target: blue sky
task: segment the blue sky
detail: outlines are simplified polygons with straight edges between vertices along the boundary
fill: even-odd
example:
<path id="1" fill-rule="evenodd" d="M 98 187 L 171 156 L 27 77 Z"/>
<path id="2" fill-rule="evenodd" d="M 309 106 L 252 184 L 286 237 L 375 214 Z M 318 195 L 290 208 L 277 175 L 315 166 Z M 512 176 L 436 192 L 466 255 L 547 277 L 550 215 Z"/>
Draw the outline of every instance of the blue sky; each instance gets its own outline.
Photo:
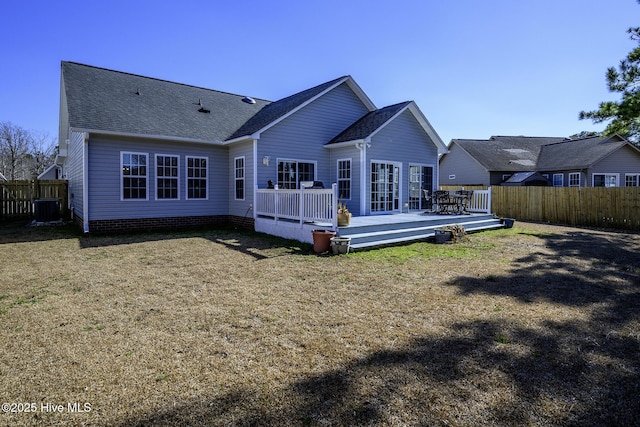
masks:
<path id="1" fill-rule="evenodd" d="M 618 100 L 618 95 L 607 92 L 605 80 L 606 67 L 615 66 L 635 45 L 626 34 L 627 27 L 640 26 L 640 4 L 635 0 L 459 0 L 451 1 L 417 0 L 374 1 L 347 0 L 263 1 L 245 0 L 119 1 L 51 1 L 3 0 L 0 4 L 0 47 L 4 59 L 0 68 L 0 120 L 58 137 L 60 60 L 66 60 L 245 95 L 275 100 L 349 73 L 378 107 L 414 99 L 446 144 L 453 138 L 486 138 L 495 135 L 566 136 L 584 130 L 602 130 L 604 126 L 578 120 L 578 111 L 595 109 L 602 100 Z"/>

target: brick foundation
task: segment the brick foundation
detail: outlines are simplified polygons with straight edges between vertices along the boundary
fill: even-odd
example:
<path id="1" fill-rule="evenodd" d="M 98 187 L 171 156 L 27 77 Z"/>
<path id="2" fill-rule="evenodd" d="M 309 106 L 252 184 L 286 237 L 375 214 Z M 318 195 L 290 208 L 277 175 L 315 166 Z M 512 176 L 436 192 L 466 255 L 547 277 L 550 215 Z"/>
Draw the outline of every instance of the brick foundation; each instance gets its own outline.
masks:
<path id="1" fill-rule="evenodd" d="M 89 229 L 90 233 L 101 234 L 111 234 L 135 232 L 145 232 L 172 229 L 182 229 L 197 228 L 209 226 L 233 226 L 253 230 L 254 228 L 254 219 L 252 218 L 223 215 L 215 216 L 200 216 L 178 217 L 151 218 L 129 219 L 101 220 L 93 220 L 89 221 Z M 83 220 L 80 219 L 80 226 Z"/>

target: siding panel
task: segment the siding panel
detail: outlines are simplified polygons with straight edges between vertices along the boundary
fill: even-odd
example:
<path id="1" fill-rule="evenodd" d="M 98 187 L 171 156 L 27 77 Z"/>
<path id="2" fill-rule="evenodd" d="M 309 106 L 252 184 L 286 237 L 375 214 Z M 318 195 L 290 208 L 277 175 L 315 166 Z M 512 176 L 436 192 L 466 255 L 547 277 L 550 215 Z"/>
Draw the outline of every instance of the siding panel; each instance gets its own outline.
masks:
<path id="1" fill-rule="evenodd" d="M 586 186 L 593 186 L 593 173 L 619 173 L 619 186 L 625 186 L 625 174 L 640 173 L 640 153 L 632 147 L 624 146 L 622 148 L 617 150 L 601 160 L 588 169 L 586 180 Z"/>
<path id="2" fill-rule="evenodd" d="M 223 215 L 228 214 L 228 153 L 226 148 L 209 145 L 146 141 L 147 140 L 124 140 L 116 138 L 92 136 L 89 143 L 89 216 L 91 220 L 100 220 L 134 218 L 150 218 L 192 216 Z M 121 151 L 148 153 L 148 188 L 149 200 L 143 201 L 121 200 L 121 187 L 120 155 Z M 155 154 L 179 155 L 179 200 L 155 200 L 156 185 Z M 208 200 L 186 200 L 186 155 L 208 157 Z"/>
<path id="3" fill-rule="evenodd" d="M 253 155 L 253 142 L 249 142 L 232 145 L 229 149 L 228 159 L 229 169 L 229 184 L 228 188 L 229 194 L 229 214 L 232 215 L 244 217 L 244 216 L 253 217 L 253 213 L 250 207 L 253 203 L 254 162 Z M 243 201 L 235 200 L 235 157 L 245 157 L 245 197 Z"/>
<path id="4" fill-rule="evenodd" d="M 400 182 L 400 207 L 408 202 L 409 164 L 419 164 L 434 167 L 434 186 L 437 182 L 438 170 L 437 158 L 438 159 L 437 147 L 423 129 L 412 114 L 406 109 L 401 115 L 397 117 L 372 138 L 371 147 L 367 148 L 367 159 L 366 163 L 367 173 L 367 184 L 370 180 L 370 160 L 377 160 L 397 162 L 402 162 Z M 370 192 L 369 184 L 364 191 Z"/>
<path id="5" fill-rule="evenodd" d="M 317 161 L 316 179 L 322 181 L 328 187 L 335 182 L 335 176 L 331 175 L 329 150 L 323 146 L 331 139 L 369 111 L 346 84 L 342 84 L 276 125 L 264 133 L 258 143 L 258 160 L 265 156 L 270 156 L 270 161 L 268 167 L 258 161 L 258 188 L 265 188 L 269 179 L 277 183 L 277 159 L 291 159 L 313 161 Z"/>
<path id="6" fill-rule="evenodd" d="M 69 139 L 68 152 L 68 156 L 63 168 L 63 175 L 68 180 L 69 190 L 69 208 L 72 208 L 76 216 L 82 217 L 83 213 L 83 189 L 82 185 L 83 177 L 83 134 L 79 132 L 72 132 Z"/>
<path id="7" fill-rule="evenodd" d="M 337 182 L 337 163 L 338 159 L 351 159 L 351 198 L 343 200 L 352 214 L 359 215 L 361 206 L 360 205 L 361 183 L 360 176 L 361 172 L 360 157 L 360 151 L 353 146 L 348 147 L 337 148 L 331 149 L 330 158 L 330 174 L 332 181 L 330 182 Z"/>
<path id="8" fill-rule="evenodd" d="M 466 152 L 454 143 L 449 147 L 450 152 L 443 157 L 440 163 L 439 184 L 442 185 L 461 185 L 459 186 L 482 185 L 487 186 L 491 185 L 490 178 L 490 174 L 474 159 Z M 449 175 L 455 175 L 455 179 L 449 179 Z"/>

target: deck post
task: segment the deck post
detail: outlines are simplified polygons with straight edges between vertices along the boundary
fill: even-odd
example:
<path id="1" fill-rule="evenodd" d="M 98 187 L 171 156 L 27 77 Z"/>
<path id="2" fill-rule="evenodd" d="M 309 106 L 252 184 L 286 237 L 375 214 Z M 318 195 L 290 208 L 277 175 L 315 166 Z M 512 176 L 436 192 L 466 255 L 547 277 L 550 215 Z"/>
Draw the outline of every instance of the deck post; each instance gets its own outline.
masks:
<path id="1" fill-rule="evenodd" d="M 305 187 L 301 182 L 300 186 L 299 195 L 299 218 L 300 228 L 303 228 L 305 215 L 304 214 L 304 191 Z"/>
<path id="2" fill-rule="evenodd" d="M 278 194 L 277 189 L 274 189 L 272 195 L 273 193 L 274 201 L 274 218 L 276 225 L 278 222 L 279 211 L 278 200 L 279 198 L 277 192 Z"/>
<path id="3" fill-rule="evenodd" d="M 491 186 L 489 186 L 487 190 L 488 190 L 487 197 L 487 212 L 485 213 L 491 214 Z"/>
<path id="4" fill-rule="evenodd" d="M 332 223 L 332 227 L 334 231 L 338 230 L 337 218 L 337 214 L 338 192 L 338 188 L 337 183 L 333 183 L 332 186 L 332 196 L 331 207 L 332 211 L 331 213 Z"/>

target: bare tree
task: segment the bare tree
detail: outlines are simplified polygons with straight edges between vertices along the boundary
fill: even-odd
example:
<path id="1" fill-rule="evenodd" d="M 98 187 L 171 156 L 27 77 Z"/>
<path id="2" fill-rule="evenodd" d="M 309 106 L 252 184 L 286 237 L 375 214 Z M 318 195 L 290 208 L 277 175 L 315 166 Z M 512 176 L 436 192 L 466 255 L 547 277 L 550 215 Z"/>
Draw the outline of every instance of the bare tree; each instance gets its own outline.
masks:
<path id="1" fill-rule="evenodd" d="M 31 163 L 27 172 L 31 174 L 31 176 L 36 176 L 43 172 L 46 168 L 52 164 L 55 158 L 56 152 L 56 144 L 54 144 L 54 140 L 45 132 L 31 132 L 31 145 L 30 149 Z"/>
<path id="2" fill-rule="evenodd" d="M 46 133 L 35 133 L 27 130 L 10 122 L 0 122 L 0 171 L 8 180 L 25 179 L 31 179 L 43 171 L 52 162 L 55 155 L 55 148 L 53 142 Z"/>

